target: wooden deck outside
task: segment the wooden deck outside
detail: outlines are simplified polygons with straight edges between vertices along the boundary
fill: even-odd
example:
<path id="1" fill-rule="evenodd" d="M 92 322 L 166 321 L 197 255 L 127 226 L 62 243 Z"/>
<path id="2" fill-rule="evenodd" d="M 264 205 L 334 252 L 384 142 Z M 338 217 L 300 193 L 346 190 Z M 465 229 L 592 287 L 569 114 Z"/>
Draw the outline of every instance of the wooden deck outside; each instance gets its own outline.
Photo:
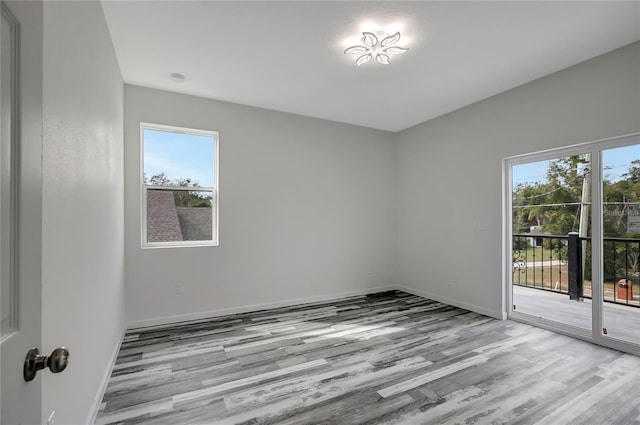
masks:
<path id="1" fill-rule="evenodd" d="M 516 311 L 578 327 L 584 329 L 591 330 L 592 304 L 590 298 L 583 301 L 570 301 L 569 295 L 514 285 L 513 290 L 513 301 Z M 603 314 L 603 327 L 607 329 L 607 336 L 616 339 L 640 345 L 640 308 L 608 303 L 604 303 Z"/>

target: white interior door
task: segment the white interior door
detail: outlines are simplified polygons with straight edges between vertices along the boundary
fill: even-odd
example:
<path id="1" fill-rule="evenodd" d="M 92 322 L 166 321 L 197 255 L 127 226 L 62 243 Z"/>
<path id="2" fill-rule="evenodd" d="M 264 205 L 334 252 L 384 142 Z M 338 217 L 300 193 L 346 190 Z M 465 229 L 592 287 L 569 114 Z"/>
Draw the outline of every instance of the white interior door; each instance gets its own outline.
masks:
<path id="1" fill-rule="evenodd" d="M 0 315 L 3 319 L 0 337 L 0 371 L 1 381 L 0 404 L 0 424 L 35 424 L 43 422 L 41 412 L 41 385 L 39 376 L 27 383 L 23 376 L 23 367 L 27 351 L 41 344 L 41 236 L 42 206 L 41 176 L 42 132 L 42 2 L 3 2 L 1 30 L 1 83 L 0 94 L 2 108 L 0 166 L 0 266 L 1 286 Z"/>

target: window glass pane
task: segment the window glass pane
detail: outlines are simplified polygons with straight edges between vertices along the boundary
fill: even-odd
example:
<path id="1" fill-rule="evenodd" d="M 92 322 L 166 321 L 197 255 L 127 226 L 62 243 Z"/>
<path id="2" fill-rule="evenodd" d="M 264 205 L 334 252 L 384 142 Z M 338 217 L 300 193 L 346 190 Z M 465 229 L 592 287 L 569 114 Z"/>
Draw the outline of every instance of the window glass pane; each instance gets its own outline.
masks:
<path id="1" fill-rule="evenodd" d="M 513 295 L 513 310 L 584 329 L 591 329 L 591 257 L 590 228 L 591 217 L 590 204 L 590 154 L 583 154 L 512 166 L 513 268 L 512 285 Z"/>
<path id="2" fill-rule="evenodd" d="M 609 337 L 640 345 L 640 144 L 602 151 L 602 171 L 603 237 L 602 241 L 603 297 L 603 333 Z"/>
<path id="3" fill-rule="evenodd" d="M 205 135 L 189 134 L 145 128 L 143 132 L 144 144 L 144 183 L 148 185 L 178 186 L 215 187 L 214 152 L 214 136 Z"/>
<path id="4" fill-rule="evenodd" d="M 147 242 L 207 241 L 212 239 L 213 211 L 212 192 L 206 191 L 170 190 L 147 189 Z"/>
<path id="5" fill-rule="evenodd" d="M 3 10 L 0 39 L 1 43 L 0 100 L 1 111 L 0 128 L 0 317 L 0 338 L 9 334 L 11 330 L 15 329 L 17 313 L 15 309 L 17 302 L 17 282 L 14 269 L 14 258 L 17 253 L 15 243 L 15 209 L 14 199 L 16 189 L 15 178 L 16 169 L 12 169 L 13 146 L 15 134 L 13 130 L 13 121 L 16 110 L 14 91 L 14 64 L 13 57 L 16 47 L 14 33 L 14 23 L 6 17 Z"/>

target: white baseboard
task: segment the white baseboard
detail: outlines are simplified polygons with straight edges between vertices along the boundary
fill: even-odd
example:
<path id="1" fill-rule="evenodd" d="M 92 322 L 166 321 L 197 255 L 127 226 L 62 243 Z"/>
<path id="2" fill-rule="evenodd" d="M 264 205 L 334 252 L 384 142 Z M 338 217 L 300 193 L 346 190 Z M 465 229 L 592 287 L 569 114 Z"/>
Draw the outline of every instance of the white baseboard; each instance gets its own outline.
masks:
<path id="1" fill-rule="evenodd" d="M 398 285 L 389 285 L 352 291 L 342 292 L 311 297 L 292 299 L 269 303 L 249 305 L 180 315 L 167 316 L 141 320 L 130 321 L 127 325 L 127 330 L 158 327 L 185 322 L 196 322 L 215 317 L 291 306 L 295 305 L 326 302 L 337 299 L 363 295 L 392 290 L 398 290 L 468 310 L 501 320 L 507 320 L 507 313 L 488 309 L 475 305 L 462 302 L 425 291 Z"/>
<path id="2" fill-rule="evenodd" d="M 106 391 L 109 380 L 113 369 L 127 329 L 123 327 L 120 337 L 115 345 L 110 357 L 110 361 L 106 369 L 97 392 L 86 422 L 88 424 L 94 424 L 100 409 L 102 400 Z"/>
<path id="3" fill-rule="evenodd" d="M 425 291 L 407 287 L 398 284 L 395 288 L 396 289 L 425 298 L 430 299 L 449 305 L 472 311 L 480 314 L 502 320 L 506 320 L 507 318 L 506 313 L 487 309 L 476 305 L 464 303 L 457 300 L 441 296 Z"/>
<path id="4" fill-rule="evenodd" d="M 128 330 L 144 328 L 160 327 L 176 323 L 200 321 L 215 317 L 285 307 L 302 304 L 319 303 L 347 297 L 360 296 L 380 292 L 399 289 L 397 286 L 379 286 L 381 287 L 370 288 L 354 291 L 342 292 L 311 297 L 292 299 L 284 301 L 243 306 L 202 312 L 140 320 L 130 321 L 127 325 Z"/>

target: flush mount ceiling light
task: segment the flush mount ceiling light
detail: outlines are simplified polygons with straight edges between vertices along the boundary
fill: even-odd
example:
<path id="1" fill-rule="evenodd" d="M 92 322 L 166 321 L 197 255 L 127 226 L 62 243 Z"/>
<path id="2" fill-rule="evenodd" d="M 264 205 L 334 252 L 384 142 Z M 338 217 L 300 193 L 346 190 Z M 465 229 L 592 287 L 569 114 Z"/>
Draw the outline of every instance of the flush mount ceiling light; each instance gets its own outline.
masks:
<path id="1" fill-rule="evenodd" d="M 386 65 L 390 63 L 390 55 L 397 55 L 410 50 L 396 45 L 400 38 L 400 32 L 390 35 L 382 36 L 379 43 L 379 36 L 371 32 L 363 32 L 362 45 L 357 45 L 347 48 L 343 53 L 348 54 L 357 55 L 356 65 L 360 66 L 371 61 L 374 57 L 378 63 Z"/>

